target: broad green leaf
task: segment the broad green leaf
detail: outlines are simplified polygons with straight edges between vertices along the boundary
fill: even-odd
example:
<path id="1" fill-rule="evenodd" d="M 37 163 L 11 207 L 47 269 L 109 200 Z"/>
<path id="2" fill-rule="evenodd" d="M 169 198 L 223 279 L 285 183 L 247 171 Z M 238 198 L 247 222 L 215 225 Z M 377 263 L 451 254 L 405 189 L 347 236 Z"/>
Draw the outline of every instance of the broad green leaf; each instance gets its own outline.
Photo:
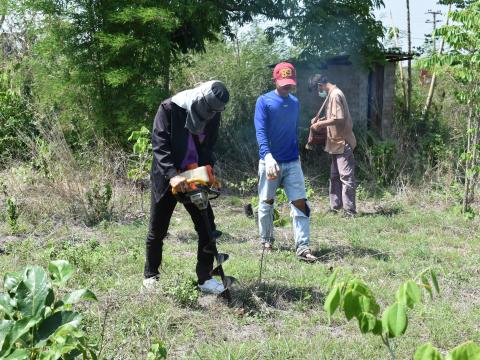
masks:
<path id="1" fill-rule="evenodd" d="M 155 360 L 166 359 L 167 357 L 167 351 L 165 346 L 162 341 L 159 341 L 155 342 L 151 345 L 149 353 L 147 355 L 147 360 Z"/>
<path id="2" fill-rule="evenodd" d="M 423 345 L 417 349 L 414 356 L 414 360 L 443 360 L 443 358 L 439 351 L 432 346 L 433 345 L 429 343 Z"/>
<path id="3" fill-rule="evenodd" d="M 344 300 L 344 305 L 343 305 L 346 318 L 349 322 L 353 317 L 358 317 L 362 311 L 360 304 L 360 300 L 359 299 L 361 295 L 355 291 L 349 291 L 345 293 Z"/>
<path id="4" fill-rule="evenodd" d="M 55 295 L 53 289 L 51 288 L 49 288 L 45 304 L 46 306 L 50 306 L 54 303 L 55 299 Z"/>
<path id="5" fill-rule="evenodd" d="M 75 337 L 79 337 L 83 336 L 83 332 L 80 328 L 80 323 L 82 319 L 80 315 L 79 315 L 77 319 L 58 328 L 54 335 L 55 340 L 57 337 L 63 338 L 67 338 L 71 336 Z"/>
<path id="6" fill-rule="evenodd" d="M 429 281 L 425 273 L 421 275 L 421 280 L 424 287 L 428 292 L 430 296 L 431 299 L 433 299 L 432 286 L 431 286 Z"/>
<path id="7" fill-rule="evenodd" d="M 79 327 L 81 317 L 77 312 L 67 311 L 59 311 L 46 318 L 42 322 L 38 328 L 35 339 L 36 347 L 40 348 L 44 346 L 49 338 L 55 334 L 57 334 L 61 331 L 61 327 L 68 325 L 72 326 L 75 328 Z"/>
<path id="8" fill-rule="evenodd" d="M 72 293 L 66 295 L 62 300 L 63 304 L 75 304 L 81 301 L 97 301 L 97 299 L 94 293 L 87 289 L 81 289 L 71 292 Z"/>
<path id="9" fill-rule="evenodd" d="M 328 280 L 328 289 L 331 290 L 336 280 L 338 273 L 338 269 L 335 269 L 335 270 L 330 276 Z"/>
<path id="10" fill-rule="evenodd" d="M 396 296 L 397 301 L 401 304 L 408 306 L 409 308 L 413 308 L 415 304 L 421 303 L 421 293 L 420 289 L 416 283 L 412 280 L 408 280 L 408 281 L 401 285 L 397 291 Z"/>
<path id="11" fill-rule="evenodd" d="M 352 290 L 356 291 L 358 293 L 365 296 L 370 297 L 373 295 L 368 287 L 368 286 L 361 281 L 357 279 L 355 279 L 351 281 Z"/>
<path id="12" fill-rule="evenodd" d="M 372 314 L 376 316 L 380 311 L 380 307 L 376 301 L 373 297 L 361 296 L 359 300 L 362 312 L 367 312 Z"/>
<path id="13" fill-rule="evenodd" d="M 23 318 L 23 319 L 16 321 L 10 329 L 10 330 L 5 337 L 3 345 L 0 351 L 0 358 L 5 355 L 10 353 L 11 349 L 15 346 L 15 342 L 27 333 L 38 321 L 30 318 Z"/>
<path id="14" fill-rule="evenodd" d="M 358 316 L 359 327 L 361 332 L 365 334 L 374 330 L 377 324 L 377 318 L 373 315 L 369 313 L 363 312 Z"/>
<path id="15" fill-rule="evenodd" d="M 7 335 L 10 331 L 12 328 L 14 324 L 14 321 L 12 320 L 0 320 L 0 353 L 3 346 L 4 341 Z"/>
<path id="16" fill-rule="evenodd" d="M 335 286 L 330 292 L 327 297 L 324 304 L 324 308 L 327 313 L 329 318 L 332 316 L 338 307 L 340 303 L 340 290 L 338 286 Z"/>
<path id="17" fill-rule="evenodd" d="M 40 267 L 34 266 L 36 267 L 27 267 L 24 274 L 24 278 L 17 288 L 15 295 L 15 299 L 17 302 L 17 306 L 24 316 L 31 317 L 37 317 L 41 316 L 45 309 L 45 305 L 49 296 L 49 290 L 47 276 L 44 270 Z"/>
<path id="18" fill-rule="evenodd" d="M 4 287 L 5 291 L 10 293 L 14 291 L 17 287 L 20 282 L 21 282 L 21 278 L 20 274 L 11 272 L 7 272 L 4 276 Z"/>
<path id="19" fill-rule="evenodd" d="M 451 351 L 447 356 L 447 360 L 480 360 L 480 346 L 471 341 L 460 345 Z"/>
<path id="20" fill-rule="evenodd" d="M 382 317 L 382 323 L 384 330 L 388 333 L 389 337 L 396 337 L 401 335 L 405 333 L 408 323 L 406 312 L 406 307 L 402 304 L 394 303 L 385 310 Z"/>
<path id="21" fill-rule="evenodd" d="M 71 277 L 74 273 L 74 269 L 72 265 L 68 261 L 64 260 L 56 260 L 50 262 L 48 268 L 49 272 L 50 272 L 53 283 L 58 286 L 65 284 Z"/>
<path id="22" fill-rule="evenodd" d="M 25 360 L 29 359 L 29 351 L 25 349 L 17 349 L 9 355 L 5 357 L 1 358 L 4 360 Z"/>
<path id="23" fill-rule="evenodd" d="M 14 311 L 12 304 L 12 300 L 9 295 L 5 294 L 6 293 L 1 293 L 0 296 L 0 312 L 9 316 L 13 314 L 13 309 Z"/>
<path id="24" fill-rule="evenodd" d="M 382 321 L 377 319 L 374 329 L 372 331 L 373 334 L 376 335 L 382 335 L 383 331 Z"/>
<path id="25" fill-rule="evenodd" d="M 438 295 L 439 293 L 440 295 L 440 290 L 437 277 L 435 272 L 433 271 L 435 270 L 431 270 L 430 272 L 433 284 Z"/>

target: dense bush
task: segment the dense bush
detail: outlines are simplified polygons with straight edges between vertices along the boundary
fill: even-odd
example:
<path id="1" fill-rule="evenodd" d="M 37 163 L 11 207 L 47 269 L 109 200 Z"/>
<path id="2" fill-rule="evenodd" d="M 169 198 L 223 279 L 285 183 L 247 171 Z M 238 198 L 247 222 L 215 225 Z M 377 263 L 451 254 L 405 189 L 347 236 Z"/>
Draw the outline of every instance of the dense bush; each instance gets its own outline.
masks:
<path id="1" fill-rule="evenodd" d="M 21 158 L 26 159 L 25 149 L 25 145 L 21 139 L 20 133 L 29 133 L 34 130 L 32 113 L 28 110 L 26 98 L 22 96 L 8 86 L 8 73 L 4 72 L 0 77 L 0 163 L 12 158 Z"/>

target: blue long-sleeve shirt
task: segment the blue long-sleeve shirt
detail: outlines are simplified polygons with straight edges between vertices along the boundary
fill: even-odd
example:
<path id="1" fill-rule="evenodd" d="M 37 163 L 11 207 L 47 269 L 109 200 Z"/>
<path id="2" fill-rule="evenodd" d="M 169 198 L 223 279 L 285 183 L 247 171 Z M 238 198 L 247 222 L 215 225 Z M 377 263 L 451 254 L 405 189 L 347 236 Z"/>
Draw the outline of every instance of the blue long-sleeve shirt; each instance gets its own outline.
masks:
<path id="1" fill-rule="evenodd" d="M 281 97 L 274 90 L 262 95 L 257 99 L 254 120 L 256 132 L 256 136 L 259 147 L 259 153 L 260 159 L 264 160 L 266 153 L 271 153 L 274 159 L 278 162 L 290 162 L 298 159 L 299 153 L 297 139 L 297 131 L 300 109 L 298 99 L 290 93 L 288 97 Z"/>

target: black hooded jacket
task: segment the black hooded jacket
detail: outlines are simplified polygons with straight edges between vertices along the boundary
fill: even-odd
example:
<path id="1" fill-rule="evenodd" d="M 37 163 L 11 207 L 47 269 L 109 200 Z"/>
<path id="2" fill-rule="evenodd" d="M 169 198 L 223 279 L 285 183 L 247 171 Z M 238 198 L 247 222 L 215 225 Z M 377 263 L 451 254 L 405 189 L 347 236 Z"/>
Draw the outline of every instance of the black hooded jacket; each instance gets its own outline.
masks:
<path id="1" fill-rule="evenodd" d="M 153 158 L 151 174 L 152 190 L 156 202 L 170 189 L 169 180 L 180 172 L 180 167 L 185 157 L 187 149 L 189 132 L 185 127 L 187 111 L 174 103 L 169 98 L 161 103 L 154 120 L 152 135 Z M 213 166 L 215 161 L 213 153 L 213 147 L 217 141 L 220 122 L 220 113 L 217 113 L 214 118 L 209 121 L 204 129 L 205 137 L 201 144 L 197 142 L 197 149 L 199 157 L 199 166 L 209 165 Z"/>

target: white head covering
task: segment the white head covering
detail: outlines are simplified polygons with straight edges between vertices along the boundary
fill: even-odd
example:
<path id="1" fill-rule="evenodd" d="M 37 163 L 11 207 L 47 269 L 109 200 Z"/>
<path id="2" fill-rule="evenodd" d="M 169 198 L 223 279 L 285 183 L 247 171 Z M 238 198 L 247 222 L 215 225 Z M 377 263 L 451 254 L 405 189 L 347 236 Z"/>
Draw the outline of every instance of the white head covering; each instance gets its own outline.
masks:
<path id="1" fill-rule="evenodd" d="M 223 83 L 217 80 L 213 80 L 201 84 L 197 87 L 183 91 L 173 96 L 171 101 L 188 112 L 185 126 L 192 134 L 198 134 L 202 132 L 208 121 L 212 119 L 217 113 L 225 110 L 225 106 L 229 99 L 229 95 L 228 91 Z"/>

